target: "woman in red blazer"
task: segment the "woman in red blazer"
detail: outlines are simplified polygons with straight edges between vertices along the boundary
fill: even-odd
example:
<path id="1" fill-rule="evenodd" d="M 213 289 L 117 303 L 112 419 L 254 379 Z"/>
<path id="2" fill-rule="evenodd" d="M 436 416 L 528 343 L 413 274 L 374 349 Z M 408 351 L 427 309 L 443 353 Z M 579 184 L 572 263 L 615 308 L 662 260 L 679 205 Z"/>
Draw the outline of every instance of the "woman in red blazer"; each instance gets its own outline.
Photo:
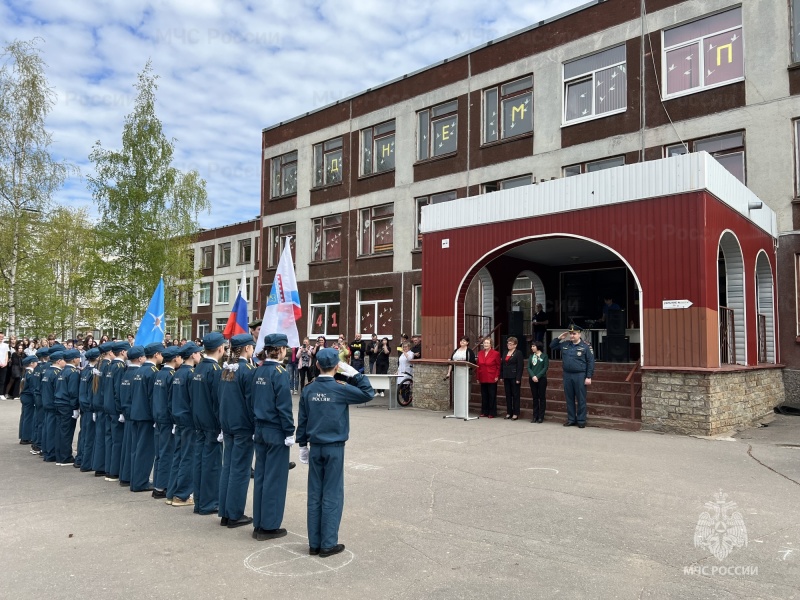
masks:
<path id="1" fill-rule="evenodd" d="M 501 361 L 500 353 L 492 348 L 492 343 L 490 338 L 486 338 L 483 342 L 483 348 L 479 351 L 477 359 L 477 378 L 480 383 L 482 403 L 481 417 L 495 418 L 497 409 L 496 405 L 497 385 L 500 375 Z"/>

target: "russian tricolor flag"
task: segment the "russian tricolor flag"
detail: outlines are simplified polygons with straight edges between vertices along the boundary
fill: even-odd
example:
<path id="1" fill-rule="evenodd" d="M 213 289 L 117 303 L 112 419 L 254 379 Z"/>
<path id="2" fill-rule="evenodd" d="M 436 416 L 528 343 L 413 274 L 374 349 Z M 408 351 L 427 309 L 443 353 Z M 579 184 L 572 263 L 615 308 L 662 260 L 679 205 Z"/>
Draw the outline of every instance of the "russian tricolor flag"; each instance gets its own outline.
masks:
<path id="1" fill-rule="evenodd" d="M 222 335 L 228 340 L 235 335 L 248 333 L 248 307 L 246 298 L 244 297 L 243 290 L 245 290 L 246 281 L 244 272 L 243 272 L 239 290 L 227 323 Z"/>

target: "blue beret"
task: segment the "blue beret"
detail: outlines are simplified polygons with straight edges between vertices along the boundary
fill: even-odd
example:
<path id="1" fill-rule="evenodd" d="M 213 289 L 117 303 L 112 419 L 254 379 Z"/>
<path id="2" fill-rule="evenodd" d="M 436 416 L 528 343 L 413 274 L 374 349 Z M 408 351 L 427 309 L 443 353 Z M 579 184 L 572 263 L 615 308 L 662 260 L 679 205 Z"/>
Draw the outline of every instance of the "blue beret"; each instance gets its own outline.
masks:
<path id="1" fill-rule="evenodd" d="M 132 346 L 127 352 L 127 358 L 130 360 L 134 360 L 143 357 L 145 352 L 144 347 L 140 346 Z"/>
<path id="2" fill-rule="evenodd" d="M 273 347 L 288 347 L 289 344 L 287 336 L 284 334 L 272 333 L 265 336 L 264 346 Z"/>
<path id="3" fill-rule="evenodd" d="M 163 362 L 168 362 L 180 355 L 180 348 L 175 346 L 169 346 L 162 351 Z"/>
<path id="4" fill-rule="evenodd" d="M 240 348 L 249 345 L 255 346 L 255 341 L 252 335 L 248 334 L 239 334 L 231 337 L 231 348 Z"/>
<path id="5" fill-rule="evenodd" d="M 164 353 L 165 349 L 164 345 L 160 342 L 152 342 L 154 343 L 147 344 L 144 348 L 144 355 L 147 357 L 151 357 L 158 353 Z"/>
<path id="6" fill-rule="evenodd" d="M 339 361 L 339 355 L 338 351 L 332 348 L 324 348 L 317 351 L 316 358 L 317 363 L 321 369 L 328 370 L 338 365 Z"/>
<path id="7" fill-rule="evenodd" d="M 88 360 L 93 360 L 97 359 L 100 355 L 100 353 L 99 349 L 95 347 L 96 348 L 92 348 L 85 352 L 85 358 Z"/>
<path id="8" fill-rule="evenodd" d="M 71 349 L 63 353 L 63 357 L 65 361 L 70 361 L 80 357 L 80 351 L 76 349 Z"/>
<path id="9" fill-rule="evenodd" d="M 98 348 L 99 348 L 101 354 L 105 354 L 113 350 L 114 344 L 114 342 L 106 342 L 99 344 Z"/>
<path id="10" fill-rule="evenodd" d="M 64 353 L 61 351 L 50 352 L 50 358 L 51 362 L 55 362 L 64 358 Z"/>
<path id="11" fill-rule="evenodd" d="M 202 352 L 202 347 L 198 346 L 193 342 L 190 341 L 178 348 L 180 356 L 184 359 L 189 359 L 194 353 Z"/>
<path id="12" fill-rule="evenodd" d="M 118 341 L 113 343 L 113 347 L 112 349 L 115 354 L 119 354 L 120 352 L 129 350 L 131 347 L 127 340 Z"/>
<path id="13" fill-rule="evenodd" d="M 25 366 L 34 362 L 38 362 L 38 357 L 35 355 L 28 355 L 22 362 L 23 366 Z"/>
<path id="14" fill-rule="evenodd" d="M 214 350 L 220 347 L 225 343 L 225 339 L 221 332 L 214 331 L 209 333 L 203 337 L 202 342 L 203 347 L 207 350 Z"/>
<path id="15" fill-rule="evenodd" d="M 36 352 L 36 356 L 42 358 L 50 355 L 50 348 L 48 347 L 41 347 L 43 348 L 39 348 Z"/>

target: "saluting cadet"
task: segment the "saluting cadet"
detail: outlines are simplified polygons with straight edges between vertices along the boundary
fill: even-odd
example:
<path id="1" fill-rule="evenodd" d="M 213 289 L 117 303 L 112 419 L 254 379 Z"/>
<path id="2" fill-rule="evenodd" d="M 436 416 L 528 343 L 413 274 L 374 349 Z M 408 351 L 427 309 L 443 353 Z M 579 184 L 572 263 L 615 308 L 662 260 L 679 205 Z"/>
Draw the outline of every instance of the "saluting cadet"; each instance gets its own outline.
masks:
<path id="1" fill-rule="evenodd" d="M 126 369 L 127 352 L 131 347 L 126 340 L 114 342 L 112 347 L 113 359 L 104 373 L 103 382 L 103 419 L 107 422 L 105 448 L 105 480 L 112 482 L 119 481 L 119 477 L 124 428 L 124 424 L 118 420 L 120 413 L 118 409 L 120 402 L 119 398 L 121 382 Z"/>
<path id="2" fill-rule="evenodd" d="M 106 373 L 113 357 L 114 342 L 105 342 L 99 345 L 100 359 L 93 372 L 95 376 L 92 385 L 92 402 L 93 420 L 95 424 L 95 443 L 93 453 L 93 468 L 96 477 L 106 477 L 106 460 L 105 443 L 109 422 L 104 416 L 104 383 Z"/>
<path id="3" fill-rule="evenodd" d="M 282 365 L 287 352 L 288 340 L 284 334 L 266 334 L 264 343 L 265 361 L 255 372 L 253 384 L 253 408 L 255 420 L 255 438 L 256 460 L 253 507 L 254 517 L 253 537 L 260 541 L 286 536 L 286 529 L 280 527 L 284 514 L 289 466 L 289 449 L 294 442 L 295 431 L 289 375 Z"/>
<path id="4" fill-rule="evenodd" d="M 194 367 L 201 359 L 201 348 L 190 341 L 179 348 L 180 355 L 183 361 L 173 375 L 171 390 L 171 413 L 174 426 L 174 447 L 166 503 L 178 507 L 195 505 L 191 495 L 193 488 L 193 461 L 195 437 L 195 430 L 192 415 L 191 400 L 189 394 L 189 387 L 194 371 Z"/>
<path id="5" fill-rule="evenodd" d="M 171 412 L 171 390 L 175 369 L 180 366 L 182 360 L 179 355 L 179 348 L 175 346 L 169 346 L 162 352 L 163 362 L 162 369 L 156 374 L 152 398 L 152 411 L 156 426 L 155 433 L 155 456 L 153 470 L 153 482 L 154 488 L 152 498 L 167 498 L 166 489 L 168 485 L 174 450 L 173 427 Z"/>
<path id="6" fill-rule="evenodd" d="M 253 437 L 255 430 L 255 424 L 252 405 L 252 388 L 255 369 L 251 362 L 256 340 L 249 334 L 240 334 L 231 337 L 231 361 L 224 366 L 219 389 L 220 407 L 220 420 L 223 437 L 224 450 L 219 488 L 219 515 L 223 526 L 235 528 L 253 523 L 253 519 L 244 514 L 253 456 Z"/>
<path id="7" fill-rule="evenodd" d="M 35 426 L 34 421 L 34 394 L 33 373 L 35 368 L 38 363 L 38 359 L 35 355 L 25 356 L 22 362 L 24 369 L 22 384 L 20 390 L 21 413 L 19 427 L 19 436 L 21 445 L 33 444 Z"/>
<path id="8" fill-rule="evenodd" d="M 562 358 L 563 382 L 568 416 L 564 426 L 572 426 L 577 425 L 580 429 L 585 427 L 587 417 L 586 386 L 591 384 L 591 380 L 594 371 L 595 361 L 592 349 L 581 337 L 582 328 L 573 324 L 568 331 L 563 333 L 550 344 L 551 349 L 560 349 Z M 565 340 L 568 335 L 569 339 Z"/>
<path id="9" fill-rule="evenodd" d="M 120 486 L 125 487 L 130 485 L 132 443 L 132 431 L 133 427 L 130 415 L 132 399 L 132 390 L 133 380 L 138 370 L 145 360 L 143 346 L 133 346 L 127 351 L 128 365 L 120 383 L 120 401 L 118 421 L 123 424 L 123 438 L 121 454 L 119 481 Z"/>
<path id="10" fill-rule="evenodd" d="M 57 423 L 55 457 L 57 466 L 66 466 L 74 464 L 75 460 L 72 451 L 75 430 L 79 413 L 79 398 L 80 374 L 77 368 L 80 362 L 80 350 L 71 349 L 64 352 L 64 359 L 65 365 L 57 377 L 56 387 L 54 395 L 54 403 L 57 413 Z"/>
<path id="11" fill-rule="evenodd" d="M 33 377 L 31 381 L 34 398 L 34 437 L 31 449 L 31 454 L 37 455 L 41 454 L 41 450 L 44 420 L 44 412 L 41 399 L 41 376 L 49 365 L 49 355 L 50 351 L 49 347 L 43 347 L 37 350 L 36 355 L 40 360 L 33 372 Z"/>
<path id="12" fill-rule="evenodd" d="M 132 419 L 130 491 L 135 492 L 153 491 L 153 487 L 150 482 L 150 474 L 153 468 L 155 449 L 154 424 L 152 409 L 152 398 L 155 379 L 165 348 L 159 341 L 144 346 L 145 361 L 137 371 L 133 379 L 132 388 L 131 421 Z"/>
<path id="13" fill-rule="evenodd" d="M 346 547 L 338 542 L 338 534 L 344 503 L 344 446 L 349 437 L 349 405 L 369 402 L 375 395 L 367 377 L 359 373 L 351 366 L 339 361 L 339 354 L 333 348 L 324 348 L 317 353 L 317 363 L 321 374 L 302 391 L 299 408 L 297 441 L 300 446 L 300 461 L 309 465 L 307 500 L 307 525 L 309 544 L 309 554 L 327 557 L 342 552 Z M 333 378 L 338 366 L 341 372 L 347 376 L 346 384 Z"/>
<path id="14" fill-rule="evenodd" d="M 55 454 L 56 434 L 56 409 L 54 403 L 55 386 L 57 378 L 65 364 L 63 358 L 64 347 L 60 345 L 53 345 L 51 349 L 49 366 L 44 372 L 41 379 L 42 399 L 42 405 L 45 415 L 42 437 L 42 457 L 45 462 L 56 462 Z"/>
<path id="15" fill-rule="evenodd" d="M 92 419 L 91 405 L 93 392 L 92 385 L 94 378 L 94 369 L 100 355 L 99 348 L 92 348 L 85 352 L 86 365 L 80 374 L 79 391 L 79 403 L 81 415 L 80 422 L 80 430 L 76 463 L 80 468 L 82 473 L 92 471 L 92 459 L 94 447 L 95 423 Z"/>
<path id="16" fill-rule="evenodd" d="M 218 510 L 219 481 L 221 464 L 221 442 L 217 439 L 220 434 L 218 388 L 221 375 L 220 359 L 224 352 L 224 338 L 220 332 L 211 332 L 204 337 L 202 341 L 205 355 L 195 368 L 189 387 L 189 394 L 191 398 L 192 413 L 196 434 L 194 458 L 194 512 L 203 515 L 217 514 Z"/>

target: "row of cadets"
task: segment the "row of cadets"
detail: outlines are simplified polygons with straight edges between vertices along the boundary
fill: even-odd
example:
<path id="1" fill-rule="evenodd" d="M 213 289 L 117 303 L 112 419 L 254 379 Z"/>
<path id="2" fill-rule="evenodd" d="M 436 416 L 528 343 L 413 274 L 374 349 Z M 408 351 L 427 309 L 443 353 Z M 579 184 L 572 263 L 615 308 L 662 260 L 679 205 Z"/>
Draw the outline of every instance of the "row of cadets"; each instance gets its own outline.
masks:
<path id="1" fill-rule="evenodd" d="M 127 352 L 131 347 L 127 340 L 114 342 L 112 348 L 113 358 L 104 372 L 103 381 L 103 404 L 102 419 L 106 422 L 105 429 L 105 477 L 105 481 L 119 481 L 119 476 L 124 428 L 124 424 L 119 421 L 120 412 L 118 408 L 121 381 L 126 369 Z"/>
<path id="2" fill-rule="evenodd" d="M 195 446 L 195 429 L 192 414 L 192 405 L 188 390 L 193 377 L 195 365 L 201 360 L 201 348 L 190 341 L 179 348 L 182 363 L 174 373 L 170 394 L 172 419 L 174 423 L 174 443 L 172 463 L 166 494 L 166 503 L 176 507 L 193 506 L 195 501 L 191 496 L 193 489 L 193 461 Z"/>
<path id="3" fill-rule="evenodd" d="M 218 513 L 221 518 L 220 524 L 229 528 L 235 528 L 253 523 L 253 519 L 244 513 L 254 451 L 254 442 L 255 424 L 252 407 L 253 378 L 255 367 L 251 361 L 256 342 L 250 334 L 239 334 L 231 337 L 231 353 L 230 362 L 224 365 L 219 388 L 220 421 L 224 449 L 219 487 L 219 508 Z"/>
<path id="4" fill-rule="evenodd" d="M 91 407 L 93 394 L 92 389 L 94 378 L 94 369 L 100 355 L 99 348 L 91 348 L 84 354 L 88 364 L 81 370 L 79 386 L 79 403 L 81 415 L 80 420 L 80 431 L 78 441 L 78 451 L 75 464 L 84 472 L 92 471 L 92 461 L 95 439 L 95 423 L 92 418 L 93 413 Z"/>
<path id="5" fill-rule="evenodd" d="M 94 375 L 92 386 L 92 398 L 91 407 L 93 414 L 92 418 L 95 425 L 95 440 L 92 458 L 92 468 L 95 472 L 95 477 L 102 477 L 106 476 L 105 451 L 107 430 L 109 425 L 108 419 L 103 418 L 104 414 L 103 382 L 113 357 L 113 349 L 115 342 L 108 341 L 99 345 L 100 357 L 98 364 L 93 371 Z"/>
<path id="6" fill-rule="evenodd" d="M 56 410 L 55 449 L 56 466 L 67 466 L 75 463 L 75 459 L 72 453 L 73 440 L 79 412 L 79 395 L 80 374 L 78 367 L 81 357 L 80 352 L 76 348 L 63 352 L 63 359 L 64 365 L 57 378 L 54 393 L 54 406 Z"/>
<path id="7" fill-rule="evenodd" d="M 41 379 L 42 407 L 44 411 L 44 420 L 41 443 L 42 457 L 45 462 L 55 462 L 56 426 L 56 410 L 54 402 L 56 380 L 64 365 L 63 355 L 65 348 L 59 344 L 51 347 L 49 364 L 43 373 Z"/>
<path id="8" fill-rule="evenodd" d="M 166 498 L 174 451 L 173 423 L 171 411 L 171 396 L 172 384 L 176 368 L 181 365 L 180 348 L 176 346 L 169 346 L 162 351 L 163 363 L 161 370 L 156 374 L 152 398 L 152 411 L 155 424 L 155 457 L 153 467 L 153 488 L 152 497 L 157 498 Z"/>
<path id="9" fill-rule="evenodd" d="M 127 351 L 128 365 L 120 383 L 120 402 L 118 419 L 123 425 L 123 436 L 119 477 L 119 485 L 127 488 L 130 484 L 132 440 L 132 422 L 130 417 L 132 401 L 133 380 L 138 370 L 145 360 L 143 346 L 133 346 Z"/>
<path id="10" fill-rule="evenodd" d="M 24 370 L 23 378 L 20 391 L 20 400 L 22 407 L 19 426 L 19 432 L 20 444 L 26 445 L 33 443 L 35 427 L 34 420 L 35 412 L 34 405 L 33 386 L 31 382 L 33 376 L 33 372 L 40 359 L 34 354 L 26 357 L 22 362 Z"/>
<path id="11" fill-rule="evenodd" d="M 44 419 L 44 413 L 41 398 L 41 377 L 49 362 L 49 355 L 50 351 L 49 347 L 44 347 L 36 350 L 36 355 L 39 359 L 39 362 L 34 369 L 31 381 L 34 398 L 34 436 L 32 440 L 31 454 L 37 455 L 41 455 L 41 442 Z"/>
<path id="12" fill-rule="evenodd" d="M 130 490 L 136 492 L 153 491 L 150 481 L 150 474 L 153 468 L 155 453 L 155 424 L 152 411 L 152 399 L 155 379 L 165 348 L 161 342 L 155 342 L 145 346 L 145 361 L 133 377 L 132 388 L 131 418 L 132 424 Z"/>
<path id="13" fill-rule="evenodd" d="M 218 363 L 224 352 L 225 337 L 219 332 L 212 332 L 203 337 L 204 358 L 196 365 L 189 387 L 193 420 L 196 432 L 193 469 L 194 495 L 194 513 L 204 515 L 217 514 L 219 506 L 219 490 L 221 459 L 221 438 L 220 434 L 218 389 L 222 369 Z"/>

